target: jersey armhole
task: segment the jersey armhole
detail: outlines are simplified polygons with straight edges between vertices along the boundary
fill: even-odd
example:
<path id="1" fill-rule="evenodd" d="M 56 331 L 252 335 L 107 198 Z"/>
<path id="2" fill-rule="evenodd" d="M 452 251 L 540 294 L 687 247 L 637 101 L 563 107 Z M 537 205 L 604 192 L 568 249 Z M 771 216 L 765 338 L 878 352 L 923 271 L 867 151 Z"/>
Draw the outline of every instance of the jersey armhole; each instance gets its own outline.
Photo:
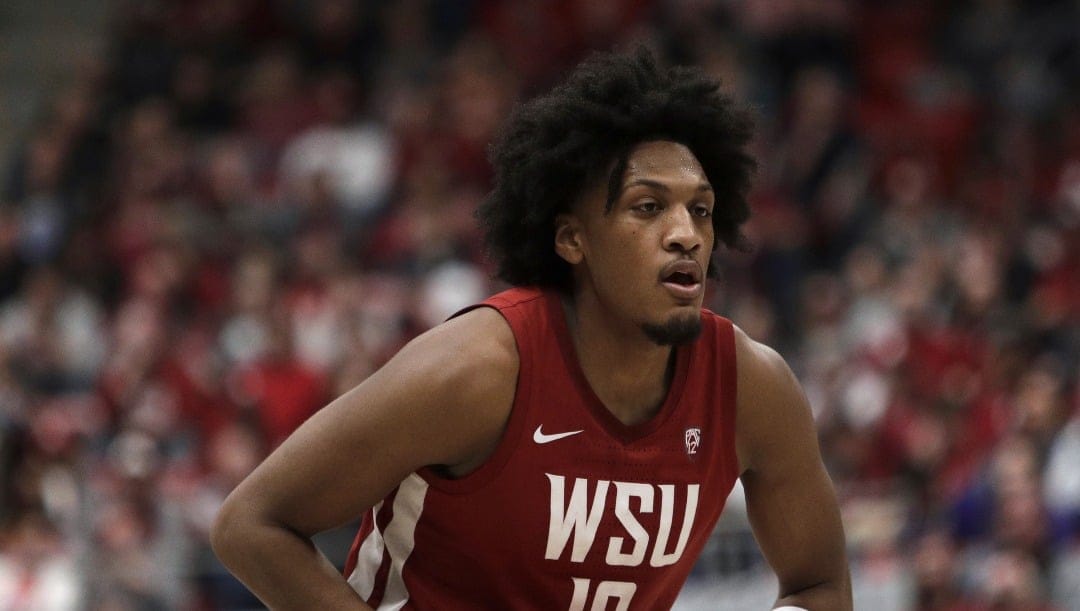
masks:
<path id="1" fill-rule="evenodd" d="M 722 402 L 723 407 L 721 414 L 725 448 L 728 448 L 725 458 L 726 467 L 724 476 L 733 483 L 740 477 L 739 461 L 736 446 L 737 433 L 736 426 L 738 407 L 738 374 L 737 351 L 735 344 L 734 324 L 729 320 L 721 318 L 719 328 L 718 346 L 720 354 L 720 366 Z"/>
<path id="2" fill-rule="evenodd" d="M 518 444 L 526 419 L 523 409 L 531 392 L 528 381 L 532 379 L 531 372 L 532 365 L 526 353 L 521 350 L 522 331 L 517 320 L 516 305 L 504 308 L 485 302 L 462 309 L 449 318 L 456 317 L 479 308 L 491 308 L 500 314 L 508 323 L 512 331 L 519 359 L 517 379 L 509 416 L 502 434 L 493 451 L 475 470 L 461 477 L 451 478 L 442 475 L 431 466 L 422 467 L 417 472 L 429 486 L 445 493 L 457 495 L 470 493 L 482 487 L 497 477 L 510 458 Z"/>

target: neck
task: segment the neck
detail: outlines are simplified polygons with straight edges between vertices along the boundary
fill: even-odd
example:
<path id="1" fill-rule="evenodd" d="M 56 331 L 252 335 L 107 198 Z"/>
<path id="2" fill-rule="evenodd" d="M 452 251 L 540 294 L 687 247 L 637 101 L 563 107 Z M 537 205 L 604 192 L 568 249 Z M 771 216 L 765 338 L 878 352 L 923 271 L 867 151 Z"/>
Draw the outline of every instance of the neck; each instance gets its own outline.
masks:
<path id="1" fill-rule="evenodd" d="M 674 349 L 670 346 L 656 345 L 639 327 L 616 323 L 592 300 L 579 294 L 573 300 L 563 300 L 563 308 L 573 345 L 581 368 L 593 391 L 611 413 L 624 424 L 631 425 L 646 421 L 658 412 L 666 397 L 674 369 Z"/>

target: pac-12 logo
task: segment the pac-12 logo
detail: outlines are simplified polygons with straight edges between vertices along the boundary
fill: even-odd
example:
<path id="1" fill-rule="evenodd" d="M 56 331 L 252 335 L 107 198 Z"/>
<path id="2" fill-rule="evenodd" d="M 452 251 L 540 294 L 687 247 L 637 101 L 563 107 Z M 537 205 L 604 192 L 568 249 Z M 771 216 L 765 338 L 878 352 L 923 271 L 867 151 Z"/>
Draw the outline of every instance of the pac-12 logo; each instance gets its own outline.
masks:
<path id="1" fill-rule="evenodd" d="M 701 429 L 696 427 L 694 428 L 686 428 L 684 438 L 686 450 L 688 455 L 695 455 L 700 445 L 701 437 Z"/>

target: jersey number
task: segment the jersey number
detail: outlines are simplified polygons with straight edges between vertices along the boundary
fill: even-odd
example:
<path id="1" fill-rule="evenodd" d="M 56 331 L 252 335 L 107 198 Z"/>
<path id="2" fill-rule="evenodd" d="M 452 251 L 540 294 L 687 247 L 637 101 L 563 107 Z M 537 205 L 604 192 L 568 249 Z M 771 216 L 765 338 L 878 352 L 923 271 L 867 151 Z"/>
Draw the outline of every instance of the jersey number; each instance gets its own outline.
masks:
<path id="1" fill-rule="evenodd" d="M 610 600 L 616 601 L 615 611 L 627 611 L 637 586 L 634 582 L 602 581 L 597 584 L 592 597 L 592 605 L 588 607 L 589 611 L 605 611 Z M 591 588 L 591 580 L 583 578 L 572 578 L 574 588 L 573 597 L 568 611 L 586 611 Z"/>

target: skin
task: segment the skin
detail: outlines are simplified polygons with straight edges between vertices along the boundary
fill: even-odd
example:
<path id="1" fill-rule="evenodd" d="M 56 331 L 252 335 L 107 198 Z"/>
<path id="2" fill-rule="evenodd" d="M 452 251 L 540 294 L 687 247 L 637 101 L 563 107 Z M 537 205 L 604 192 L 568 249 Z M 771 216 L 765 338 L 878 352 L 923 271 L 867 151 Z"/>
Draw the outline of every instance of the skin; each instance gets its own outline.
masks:
<path id="1" fill-rule="evenodd" d="M 441 465 L 454 477 L 469 473 L 483 463 L 498 443 L 510 413 L 518 367 L 517 348 L 508 325 L 496 311 L 482 307 L 441 325 L 412 341 L 373 376 L 313 416 L 264 461 L 227 499 L 211 532 L 212 545 L 223 562 L 271 609 L 368 609 L 332 565 L 310 544 L 311 535 L 349 522 L 379 501 L 409 474 L 426 465 Z M 645 421 L 657 412 L 669 387 L 672 347 L 654 344 L 642 327 L 700 315 L 702 290 L 691 300 L 673 294 L 662 284 L 662 271 L 676 259 L 696 263 L 704 276 L 714 240 L 710 217 L 714 195 L 698 161 L 684 145 L 659 140 L 640 144 L 630 152 L 620 194 L 610 211 L 605 211 L 606 189 L 602 184 L 586 191 L 569 212 L 557 218 L 554 248 L 573 268 L 576 289 L 564 306 L 578 358 L 591 386 L 613 415 L 628 424 Z M 833 611 L 851 609 L 851 594 L 842 528 L 835 495 L 823 465 L 808 404 L 794 376 L 781 357 L 736 330 L 738 381 L 736 448 L 752 527 L 763 553 L 780 580 L 778 604 Z"/>
<path id="2" fill-rule="evenodd" d="M 633 424 L 648 420 L 661 405 L 667 390 L 671 347 L 656 345 L 642 330 L 644 324 L 662 325 L 676 318 L 700 317 L 703 291 L 693 300 L 676 299 L 659 283 L 663 268 L 676 260 L 692 260 L 703 277 L 712 251 L 713 237 L 711 214 L 714 203 L 712 190 L 698 161 L 686 147 L 666 141 L 640 144 L 629 156 L 620 194 L 608 212 L 604 207 L 606 184 L 588 190 L 570 213 L 556 217 L 555 252 L 574 266 L 575 288 L 573 303 L 565 309 L 577 353 L 588 381 L 604 404 L 624 423 Z"/>

